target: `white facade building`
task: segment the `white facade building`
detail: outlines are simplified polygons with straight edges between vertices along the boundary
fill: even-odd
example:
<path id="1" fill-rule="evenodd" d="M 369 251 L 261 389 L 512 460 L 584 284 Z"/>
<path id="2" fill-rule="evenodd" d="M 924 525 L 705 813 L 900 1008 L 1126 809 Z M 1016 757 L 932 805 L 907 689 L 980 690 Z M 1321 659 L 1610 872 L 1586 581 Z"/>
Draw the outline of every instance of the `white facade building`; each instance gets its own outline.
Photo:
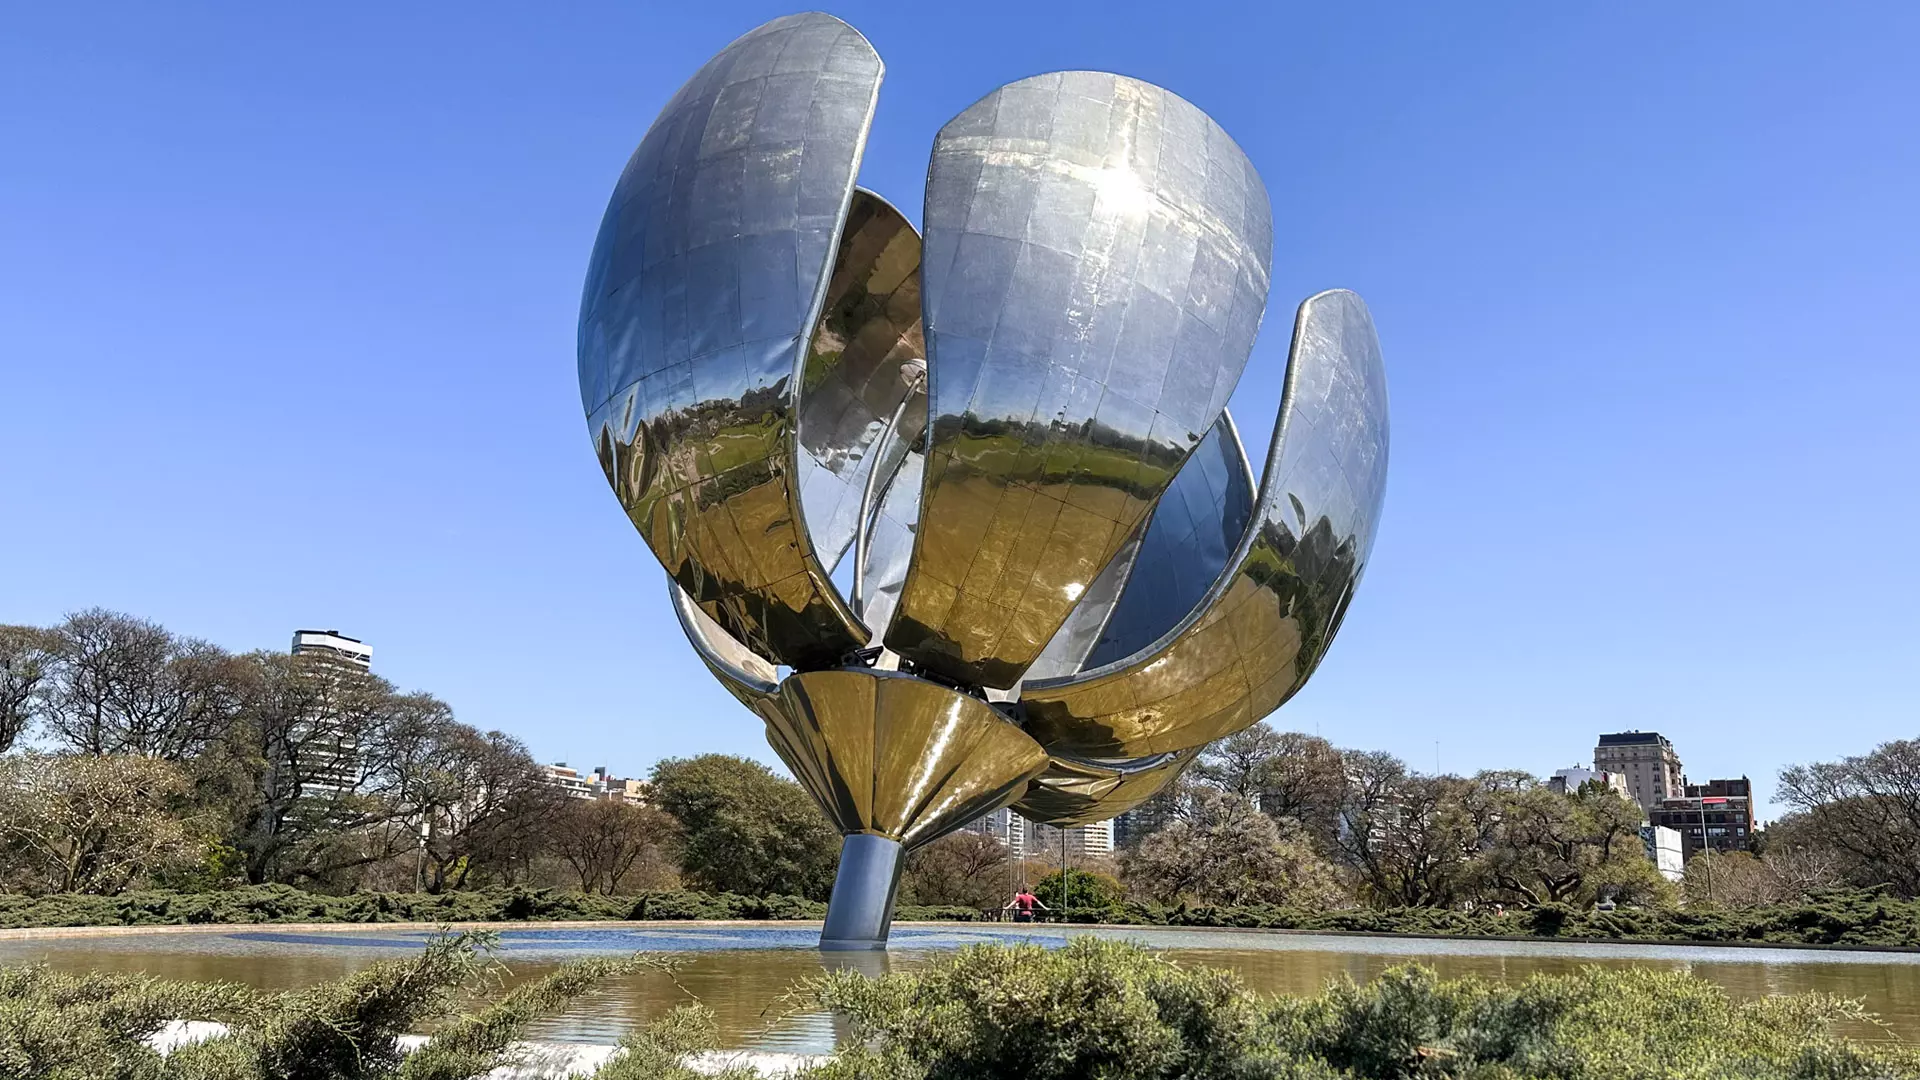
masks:
<path id="1" fill-rule="evenodd" d="M 995 839 L 1008 849 L 1010 855 L 1016 859 L 1025 857 L 1026 823 L 1008 808 L 1001 808 L 964 825 L 962 830 Z"/>
<path id="2" fill-rule="evenodd" d="M 349 664 L 361 670 L 370 670 L 373 649 L 359 640 L 342 635 L 336 630 L 298 630 L 293 635 L 291 653 L 297 656 L 315 656 Z"/>
<path id="3" fill-rule="evenodd" d="M 300 795 L 309 798 L 328 798 L 353 793 L 359 782 L 360 755 L 357 740 L 351 732 L 342 730 L 320 717 L 308 717 L 300 722 L 295 734 L 306 760 L 307 774 L 299 783 Z M 293 635 L 289 653 L 363 672 L 370 669 L 373 649 L 362 641 L 342 635 L 336 630 L 296 630 Z"/>
<path id="4" fill-rule="evenodd" d="M 1058 859 L 1061 852 L 1063 830 L 1027 820 L 1006 807 L 968 823 L 963 829 L 1001 841 L 1013 858 Z M 1111 855 L 1114 849 L 1114 822 L 1110 820 L 1064 830 L 1068 855 L 1086 857 Z"/>
<path id="5" fill-rule="evenodd" d="M 1596 781 L 1630 799 L 1634 797 L 1623 774 L 1575 766 L 1557 770 L 1547 782 L 1551 790 L 1565 793 L 1577 792 L 1585 783 Z"/>
<path id="6" fill-rule="evenodd" d="M 564 762 L 559 762 L 541 766 L 548 784 L 561 790 L 569 798 L 594 799 L 594 782 L 592 777 L 583 776 Z"/>
<path id="7" fill-rule="evenodd" d="M 1072 856 L 1093 857 L 1112 855 L 1114 849 L 1114 822 L 1110 819 L 1086 825 L 1063 829 L 1031 822 L 1024 822 L 1028 827 L 1028 850 L 1035 859 L 1058 858 L 1062 849 L 1063 832 L 1067 853 Z"/>
<path id="8" fill-rule="evenodd" d="M 1670 882 L 1679 883 L 1684 877 L 1684 855 L 1681 834 L 1676 830 L 1665 826 L 1645 825 L 1640 830 L 1647 854 L 1661 876 Z"/>

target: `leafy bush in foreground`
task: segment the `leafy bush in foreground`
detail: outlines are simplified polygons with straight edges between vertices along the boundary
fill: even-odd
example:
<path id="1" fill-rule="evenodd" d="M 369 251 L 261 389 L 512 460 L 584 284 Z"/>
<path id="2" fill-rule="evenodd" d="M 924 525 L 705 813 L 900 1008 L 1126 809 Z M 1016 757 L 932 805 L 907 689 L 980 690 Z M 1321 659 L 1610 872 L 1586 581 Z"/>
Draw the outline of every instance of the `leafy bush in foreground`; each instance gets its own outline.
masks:
<path id="1" fill-rule="evenodd" d="M 564 1006 L 603 978 L 648 967 L 671 969 L 671 962 L 659 958 L 593 959 L 567 964 L 551 975 L 516 988 L 492 1005 L 449 1021 L 463 992 L 498 988 L 485 934 L 436 937 L 414 959 L 379 962 L 342 980 L 290 993 L 263 992 L 229 984 L 170 983 L 143 977 L 63 974 L 39 967 L 0 968 L 0 1077 L 70 1080 L 457 1080 L 485 1073 L 508 1060 L 509 1046 L 528 1022 Z M 145 1042 L 169 1020 L 215 1020 L 229 1025 L 226 1034 L 176 1049 L 164 1057 Z M 414 1054 L 402 1054 L 397 1038 L 438 1020 L 443 1027 Z"/>
<path id="2" fill-rule="evenodd" d="M 1268 998 L 1249 993 L 1231 973 L 1181 966 L 1135 946 L 1082 938 L 1051 952 L 1035 946 L 974 946 L 921 970 L 869 980 L 845 971 L 824 976 L 812 986 L 817 1000 L 848 1017 L 860 1042 L 810 1080 L 972 1080 L 992 1077 L 1229 1080 L 1394 1080 L 1423 1077 L 1468 1080 L 1800 1080 L 1920 1076 L 1920 1052 L 1909 1046 L 1860 1043 L 1833 1034 L 1836 1023 L 1869 1019 L 1854 1002 L 1815 993 L 1736 1002 L 1716 985 L 1681 973 L 1588 968 L 1573 976 L 1539 976 L 1512 987 L 1470 979 L 1444 981 L 1417 965 L 1395 968 L 1365 987 L 1341 980 L 1317 996 Z"/>

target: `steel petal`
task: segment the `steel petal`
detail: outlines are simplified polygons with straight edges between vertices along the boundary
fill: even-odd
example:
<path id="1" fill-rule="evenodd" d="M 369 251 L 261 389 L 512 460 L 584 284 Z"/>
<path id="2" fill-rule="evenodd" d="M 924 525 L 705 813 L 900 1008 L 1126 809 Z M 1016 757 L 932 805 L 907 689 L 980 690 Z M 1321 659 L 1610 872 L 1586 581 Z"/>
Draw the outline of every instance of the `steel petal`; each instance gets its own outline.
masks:
<path id="1" fill-rule="evenodd" d="M 1164 89 L 1114 74 L 1065 71 L 1004 86 L 945 125 L 934 145 L 925 211 L 924 303 L 931 380 L 926 475 L 912 566 L 884 640 L 911 662 L 957 682 L 1003 689 L 1016 683 L 1150 510 L 1222 410 L 1248 357 L 1266 301 L 1272 237 L 1268 199 L 1256 172 L 1233 141 L 1198 109 Z"/>
<path id="2" fill-rule="evenodd" d="M 1283 400 L 1253 522 L 1237 548 L 1229 570 L 1213 586 L 1201 607 L 1160 640 L 1128 657 L 1074 676 L 1026 683 L 1021 699 L 1028 729 L 1054 756 L 1129 757 L 1194 748 L 1250 725 L 1282 704 L 1303 686 L 1334 638 L 1369 557 L 1384 495 L 1389 433 L 1384 370 L 1370 315 L 1358 295 L 1338 289 L 1308 299 L 1297 317 Z"/>

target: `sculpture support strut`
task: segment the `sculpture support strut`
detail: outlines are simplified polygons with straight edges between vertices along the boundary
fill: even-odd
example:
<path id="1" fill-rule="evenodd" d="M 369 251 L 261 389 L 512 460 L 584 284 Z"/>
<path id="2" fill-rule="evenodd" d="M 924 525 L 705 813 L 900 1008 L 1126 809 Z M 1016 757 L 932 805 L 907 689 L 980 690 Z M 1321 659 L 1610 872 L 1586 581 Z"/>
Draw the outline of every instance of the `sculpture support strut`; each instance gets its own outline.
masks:
<path id="1" fill-rule="evenodd" d="M 846 836 L 819 947 L 824 951 L 885 950 L 889 934 L 895 899 L 904 863 L 904 846 L 897 841 L 874 834 L 858 833 Z"/>

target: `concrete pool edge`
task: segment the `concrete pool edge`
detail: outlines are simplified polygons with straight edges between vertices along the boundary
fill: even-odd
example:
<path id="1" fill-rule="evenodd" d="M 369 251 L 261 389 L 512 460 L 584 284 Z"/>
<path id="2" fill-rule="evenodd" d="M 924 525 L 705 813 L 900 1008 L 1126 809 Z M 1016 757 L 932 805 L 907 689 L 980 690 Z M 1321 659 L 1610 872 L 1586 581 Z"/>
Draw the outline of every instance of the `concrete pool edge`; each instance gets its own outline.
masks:
<path id="1" fill-rule="evenodd" d="M 476 922 L 274 922 L 130 924 L 50 927 L 0 928 L 0 941 L 58 940 L 72 938 L 259 931 L 314 933 L 369 931 L 522 930 L 757 928 L 819 929 L 822 920 L 761 920 L 524 920 Z M 1507 943 L 1688 947 L 1897 954 L 1920 953 L 1920 945 L 1844 944 L 1716 940 L 1558 936 L 1403 933 L 1251 927 L 1076 923 L 1013 924 L 979 921 L 915 921 L 896 924 L 904 929 L 988 930 L 1004 933 L 1014 926 L 1033 926 L 1013 933 L 1055 933 L 1081 931 L 1132 932 L 1194 932 L 1387 940 L 1469 941 Z"/>

